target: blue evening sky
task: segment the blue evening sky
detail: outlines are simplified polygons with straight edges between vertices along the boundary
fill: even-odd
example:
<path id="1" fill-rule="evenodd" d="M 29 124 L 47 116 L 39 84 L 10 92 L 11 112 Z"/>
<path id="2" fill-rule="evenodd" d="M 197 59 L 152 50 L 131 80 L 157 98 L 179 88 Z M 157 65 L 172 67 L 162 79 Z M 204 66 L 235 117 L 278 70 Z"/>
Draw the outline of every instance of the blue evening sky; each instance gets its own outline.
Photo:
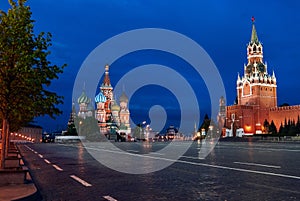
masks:
<path id="1" fill-rule="evenodd" d="M 27 4 L 30 5 L 35 23 L 35 30 L 49 32 L 53 34 L 50 60 L 54 63 L 60 65 L 66 62 L 68 66 L 58 80 L 53 81 L 51 89 L 64 96 L 64 105 L 60 106 L 64 114 L 54 120 L 44 117 L 38 119 L 38 123 L 48 131 L 65 128 L 71 111 L 72 93 L 74 80 L 82 63 L 91 51 L 104 41 L 120 33 L 134 29 L 145 28 L 158 28 L 169 29 L 183 34 L 194 40 L 206 50 L 216 65 L 222 77 L 226 91 L 227 105 L 233 104 L 236 96 L 236 85 L 237 73 L 243 74 L 243 65 L 247 62 L 246 53 L 246 44 L 250 41 L 251 29 L 251 17 L 255 15 L 255 22 L 259 40 L 264 44 L 264 59 L 267 63 L 269 72 L 275 71 L 277 82 L 278 105 L 283 103 L 300 104 L 300 87 L 299 82 L 300 68 L 298 59 L 300 58 L 300 16 L 299 11 L 300 5 L 299 1 L 248 0 L 244 1 L 230 0 L 214 0 L 210 1 L 190 0 L 183 1 L 157 0 L 57 0 L 28 0 Z M 157 51 L 142 51 L 129 54 L 124 56 L 111 65 L 111 79 L 113 86 L 128 71 L 135 67 L 151 63 L 155 63 L 171 67 L 184 76 L 189 82 L 197 94 L 202 118 L 209 111 L 210 103 L 208 92 L 202 79 L 198 77 L 185 62 L 172 55 Z M 178 112 L 178 103 L 169 91 L 156 86 L 149 86 L 138 89 L 130 101 L 131 116 L 136 123 L 148 118 L 148 110 L 152 105 L 161 104 L 167 111 L 170 124 L 176 124 L 180 116 Z M 7 11 L 9 6 L 6 0 L 1 0 L 0 9 Z M 97 68 L 104 68 L 104 65 Z"/>

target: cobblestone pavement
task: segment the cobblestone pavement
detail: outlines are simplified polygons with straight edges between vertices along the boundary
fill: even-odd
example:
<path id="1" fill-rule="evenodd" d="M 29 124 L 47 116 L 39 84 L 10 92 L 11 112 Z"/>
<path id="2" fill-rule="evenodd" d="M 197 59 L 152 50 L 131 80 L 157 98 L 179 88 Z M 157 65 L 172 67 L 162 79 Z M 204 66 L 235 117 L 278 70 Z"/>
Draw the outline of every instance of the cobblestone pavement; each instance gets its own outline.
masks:
<path id="1" fill-rule="evenodd" d="M 209 155 L 204 159 L 199 159 L 198 154 L 202 144 L 193 143 L 189 150 L 176 162 L 162 170 L 147 174 L 126 174 L 108 168 L 101 164 L 92 157 L 82 144 L 30 144 L 21 146 L 21 150 L 25 158 L 25 162 L 30 169 L 33 178 L 45 201 L 66 200 L 139 200 L 143 201 L 150 200 L 264 200 L 300 200 L 299 188 L 300 184 L 299 160 L 300 154 L 300 144 L 229 142 L 219 142 Z M 137 154 L 150 151 L 157 151 L 168 143 L 158 142 L 147 144 L 141 142 L 131 143 L 124 143 L 115 143 L 115 145 L 131 154 Z M 103 146 L 93 151 L 101 153 L 109 150 Z M 156 154 L 156 157 L 165 158 L 165 156 Z"/>

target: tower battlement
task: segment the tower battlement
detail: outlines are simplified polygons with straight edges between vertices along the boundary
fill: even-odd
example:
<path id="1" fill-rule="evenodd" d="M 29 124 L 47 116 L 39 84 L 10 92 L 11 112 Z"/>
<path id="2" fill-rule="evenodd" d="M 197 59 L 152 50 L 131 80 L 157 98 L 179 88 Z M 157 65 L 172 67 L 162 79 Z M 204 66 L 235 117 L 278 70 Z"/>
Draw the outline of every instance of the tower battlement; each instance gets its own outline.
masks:
<path id="1" fill-rule="evenodd" d="M 269 109 L 269 110 L 274 112 L 278 111 L 281 112 L 279 111 L 294 110 L 300 110 L 300 105 L 292 105 L 294 106 L 289 106 L 275 107 Z"/>

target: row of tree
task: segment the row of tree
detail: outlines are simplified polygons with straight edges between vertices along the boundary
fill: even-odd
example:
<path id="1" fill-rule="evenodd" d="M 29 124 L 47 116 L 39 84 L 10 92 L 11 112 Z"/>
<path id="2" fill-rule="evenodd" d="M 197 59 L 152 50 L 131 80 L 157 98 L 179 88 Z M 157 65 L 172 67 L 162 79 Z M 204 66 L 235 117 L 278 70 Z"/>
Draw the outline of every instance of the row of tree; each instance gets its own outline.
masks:
<path id="1" fill-rule="evenodd" d="M 52 80 L 58 78 L 58 74 L 62 73 L 65 66 L 52 65 L 47 58 L 51 52 L 47 49 L 51 46 L 51 34 L 42 32 L 37 35 L 34 31 L 34 22 L 31 18 L 32 13 L 29 6 L 25 5 L 26 0 L 18 0 L 17 2 L 9 0 L 10 8 L 7 12 L 0 10 L 0 118 L 2 122 L 1 142 L 0 169 L 3 169 L 5 165 L 5 160 L 9 146 L 9 133 L 20 130 L 18 129 L 38 116 L 47 115 L 53 117 L 62 113 L 56 105 L 63 103 L 63 97 L 58 95 L 54 92 L 48 90 Z"/>
<path id="2" fill-rule="evenodd" d="M 278 131 L 277 129 L 273 121 L 273 119 L 270 124 L 266 119 L 264 122 L 264 128 L 265 128 L 264 132 L 270 134 L 277 134 L 280 136 L 294 136 L 298 134 L 300 134 L 300 118 L 298 114 L 297 122 L 293 119 L 291 120 L 290 118 L 289 120 L 285 119 L 284 123 L 282 125 L 282 122 Z"/>
<path id="3" fill-rule="evenodd" d="M 283 136 L 294 136 L 298 134 L 300 134 L 300 119 L 298 114 L 297 122 L 294 121 L 296 120 L 292 120 L 288 119 L 290 120 L 285 119 L 284 124 L 280 126 L 279 130 L 279 134 Z"/>

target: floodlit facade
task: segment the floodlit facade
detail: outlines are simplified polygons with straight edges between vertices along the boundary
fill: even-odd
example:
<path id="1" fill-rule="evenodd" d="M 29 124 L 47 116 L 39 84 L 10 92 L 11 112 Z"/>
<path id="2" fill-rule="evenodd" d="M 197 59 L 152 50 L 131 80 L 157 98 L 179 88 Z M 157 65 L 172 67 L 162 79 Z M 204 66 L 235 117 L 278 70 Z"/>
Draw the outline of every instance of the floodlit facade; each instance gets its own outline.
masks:
<path id="1" fill-rule="evenodd" d="M 237 102 L 233 105 L 225 107 L 225 102 L 224 98 L 220 98 L 220 111 L 218 116 L 219 124 L 223 125 L 227 129 L 223 131 L 223 137 L 231 137 L 247 135 L 260 134 L 266 133 L 263 124 L 266 119 L 269 122 L 273 121 L 278 131 L 281 124 L 286 120 L 290 120 L 297 121 L 300 111 L 300 105 L 280 107 L 277 106 L 277 80 L 274 71 L 270 73 L 266 62 L 264 62 L 263 51 L 263 46 L 258 37 L 256 30 L 254 19 L 252 21 L 252 28 L 251 39 L 247 46 L 247 63 L 244 67 L 244 72 L 242 76 L 238 75 L 236 83 L 237 95 Z"/>

